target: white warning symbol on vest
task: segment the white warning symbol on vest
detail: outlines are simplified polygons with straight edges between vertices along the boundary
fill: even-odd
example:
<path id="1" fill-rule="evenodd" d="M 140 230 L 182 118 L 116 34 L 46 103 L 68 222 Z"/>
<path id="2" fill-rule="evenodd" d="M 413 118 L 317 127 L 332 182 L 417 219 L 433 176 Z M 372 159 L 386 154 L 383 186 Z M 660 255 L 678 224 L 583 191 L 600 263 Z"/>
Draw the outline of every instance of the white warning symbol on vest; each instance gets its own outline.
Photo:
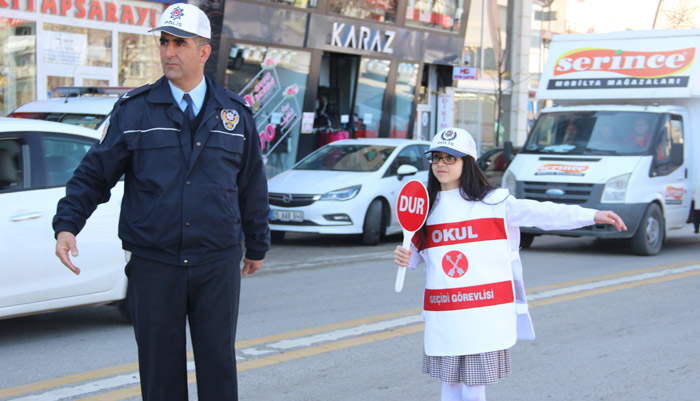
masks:
<path id="1" fill-rule="evenodd" d="M 445 254 L 442 260 L 442 266 L 444 271 L 449 277 L 456 278 L 462 277 L 467 271 L 468 267 L 468 261 L 466 256 L 462 253 L 456 250 L 454 250 Z"/>

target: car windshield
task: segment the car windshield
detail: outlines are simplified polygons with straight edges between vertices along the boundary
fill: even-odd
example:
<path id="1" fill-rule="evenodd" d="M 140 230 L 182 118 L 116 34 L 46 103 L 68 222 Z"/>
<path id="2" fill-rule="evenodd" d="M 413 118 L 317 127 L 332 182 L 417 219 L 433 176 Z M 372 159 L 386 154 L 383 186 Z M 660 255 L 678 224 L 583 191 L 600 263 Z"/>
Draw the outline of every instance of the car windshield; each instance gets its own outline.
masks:
<path id="1" fill-rule="evenodd" d="M 322 170 L 363 172 L 378 171 L 396 147 L 389 146 L 350 144 L 345 144 L 343 145 L 329 145 L 318 150 L 310 155 L 296 166 L 292 169 L 299 170 Z"/>
<path id="2" fill-rule="evenodd" d="M 577 112 L 543 113 L 537 121 L 525 145 L 523 152 L 528 153 L 599 155 L 639 155 L 648 154 L 660 121 L 661 114 L 643 112 L 589 111 L 579 111 Z"/>
<path id="3" fill-rule="evenodd" d="M 9 117 L 31 119 L 51 121 L 59 122 L 86 127 L 92 129 L 96 129 L 106 119 L 107 115 L 88 114 L 66 113 L 38 112 L 14 112 L 16 113 L 11 113 Z"/>

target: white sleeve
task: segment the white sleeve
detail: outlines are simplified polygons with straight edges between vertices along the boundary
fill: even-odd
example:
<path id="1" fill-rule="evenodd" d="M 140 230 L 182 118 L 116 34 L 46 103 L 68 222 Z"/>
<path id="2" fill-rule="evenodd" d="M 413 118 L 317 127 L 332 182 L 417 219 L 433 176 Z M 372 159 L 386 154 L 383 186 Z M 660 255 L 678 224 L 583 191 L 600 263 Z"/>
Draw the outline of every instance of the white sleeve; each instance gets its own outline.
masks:
<path id="1" fill-rule="evenodd" d="M 424 262 L 424 260 L 421 254 L 413 243 L 412 242 L 410 248 L 412 251 L 412 253 L 407 267 L 410 269 L 415 269 L 420 263 Z"/>
<path id="2" fill-rule="evenodd" d="M 517 199 L 511 195 L 506 200 L 506 217 L 510 226 L 517 226 L 536 227 L 544 230 L 567 229 L 574 229 L 594 224 L 595 209 L 583 208 L 577 205 L 560 204 L 551 202 L 542 202 L 524 199 Z"/>

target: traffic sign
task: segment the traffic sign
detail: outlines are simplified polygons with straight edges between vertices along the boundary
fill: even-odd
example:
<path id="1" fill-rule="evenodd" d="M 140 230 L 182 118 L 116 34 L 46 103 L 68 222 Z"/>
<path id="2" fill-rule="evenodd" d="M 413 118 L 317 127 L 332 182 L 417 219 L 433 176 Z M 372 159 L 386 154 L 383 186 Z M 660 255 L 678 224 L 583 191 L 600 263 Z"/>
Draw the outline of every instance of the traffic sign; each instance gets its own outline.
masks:
<path id="1" fill-rule="evenodd" d="M 415 232 L 419 230 L 426 220 L 429 209 L 429 200 L 427 191 L 424 185 L 419 181 L 414 180 L 406 183 L 400 192 L 397 201 L 397 214 L 399 222 L 403 229 L 403 242 L 402 246 L 407 249 L 410 249 L 411 240 Z M 395 286 L 395 291 L 398 292 L 402 291 L 406 267 L 398 266 L 397 276 Z"/>

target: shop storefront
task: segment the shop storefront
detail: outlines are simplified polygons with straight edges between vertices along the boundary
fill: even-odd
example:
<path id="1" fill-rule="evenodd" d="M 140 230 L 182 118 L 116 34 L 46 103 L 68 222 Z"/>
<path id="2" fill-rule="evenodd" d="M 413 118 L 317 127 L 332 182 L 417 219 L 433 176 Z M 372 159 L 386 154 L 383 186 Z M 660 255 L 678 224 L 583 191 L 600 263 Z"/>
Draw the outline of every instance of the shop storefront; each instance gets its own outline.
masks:
<path id="1" fill-rule="evenodd" d="M 465 29 L 464 0 L 415 0 L 403 1 L 369 0 L 348 2 L 344 0 L 303 0 L 233 1 L 225 2 L 216 77 L 228 88 L 244 96 L 253 107 L 267 164 L 268 177 L 288 168 L 297 160 L 325 143 L 343 138 L 380 137 L 413 138 L 417 104 L 421 93 L 431 93 L 437 90 L 437 82 L 431 86 L 426 73 L 431 65 L 448 67 L 458 63 L 462 57 Z"/>
<path id="2" fill-rule="evenodd" d="M 245 97 L 253 107 L 269 177 L 288 169 L 292 164 L 321 145 L 340 138 L 381 137 L 412 138 L 422 125 L 415 124 L 416 112 L 431 94 L 451 84 L 435 78 L 439 69 L 449 70 L 461 62 L 466 26 L 465 0 L 414 0 L 400 1 L 378 0 L 229 0 L 223 1 L 189 1 L 205 10 L 212 22 L 212 54 L 205 73 Z M 111 86 L 134 87 L 153 82 L 162 76 L 157 35 L 147 33 L 157 22 L 163 9 L 173 1 L 105 0 L 0 0 L 0 115 L 6 115 L 25 102 L 53 97 L 57 86 Z M 422 137 L 429 138 L 431 129 L 423 129 Z"/>
<path id="3" fill-rule="evenodd" d="M 154 26 L 163 9 L 163 3 L 143 1 L 65 0 L 0 0 L 0 107 L 0 115 L 6 115 L 20 105 L 33 100 L 53 97 L 56 86 L 113 86 L 134 87 L 153 82 L 162 75 L 156 38 L 146 31 Z"/>

